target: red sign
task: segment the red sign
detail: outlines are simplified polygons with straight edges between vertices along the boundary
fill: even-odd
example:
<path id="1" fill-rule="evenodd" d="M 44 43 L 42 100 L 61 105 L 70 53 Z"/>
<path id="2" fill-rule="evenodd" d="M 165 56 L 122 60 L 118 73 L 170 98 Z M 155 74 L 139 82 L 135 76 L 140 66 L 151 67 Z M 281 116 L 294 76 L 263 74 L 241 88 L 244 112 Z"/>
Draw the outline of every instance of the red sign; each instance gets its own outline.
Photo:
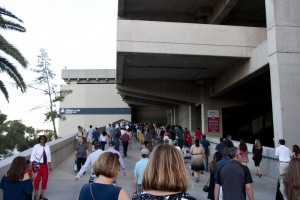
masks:
<path id="1" fill-rule="evenodd" d="M 217 110 L 208 110 L 208 131 L 209 133 L 216 132 L 220 132 L 219 114 L 219 111 Z"/>

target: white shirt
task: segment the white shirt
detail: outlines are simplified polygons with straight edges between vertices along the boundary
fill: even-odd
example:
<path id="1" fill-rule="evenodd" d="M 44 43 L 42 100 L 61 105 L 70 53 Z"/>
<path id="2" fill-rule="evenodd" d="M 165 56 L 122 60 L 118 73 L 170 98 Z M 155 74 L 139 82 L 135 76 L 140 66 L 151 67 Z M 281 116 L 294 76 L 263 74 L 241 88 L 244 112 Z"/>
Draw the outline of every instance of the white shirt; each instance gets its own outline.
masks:
<path id="1" fill-rule="evenodd" d="M 45 150 L 46 155 L 48 164 L 50 161 L 51 163 L 51 152 L 49 147 L 46 143 L 45 146 L 46 147 L 41 146 L 40 144 L 36 144 L 33 148 L 30 159 L 31 162 L 35 161 L 37 162 L 44 163 L 43 156 L 43 151 Z"/>
<path id="2" fill-rule="evenodd" d="M 278 157 L 280 162 L 290 162 L 291 158 L 290 157 L 292 153 L 290 149 L 284 145 L 281 145 L 275 149 L 275 156 Z"/>
<path id="3" fill-rule="evenodd" d="M 105 136 L 104 137 L 101 133 L 100 137 L 100 141 L 106 142 L 107 140 L 107 135 Z"/>
<path id="4" fill-rule="evenodd" d="M 88 139 L 92 139 L 92 134 L 94 130 L 92 129 L 94 128 L 88 128 L 87 133 L 88 133 L 87 138 Z"/>
<path id="5" fill-rule="evenodd" d="M 76 177 L 79 178 L 80 178 L 90 165 L 92 167 L 95 162 L 98 158 L 103 152 L 101 149 L 97 149 L 97 150 L 90 154 L 87 159 L 85 163 L 81 168 Z M 93 171 L 93 170 L 92 168 L 91 171 L 91 175 Z"/>

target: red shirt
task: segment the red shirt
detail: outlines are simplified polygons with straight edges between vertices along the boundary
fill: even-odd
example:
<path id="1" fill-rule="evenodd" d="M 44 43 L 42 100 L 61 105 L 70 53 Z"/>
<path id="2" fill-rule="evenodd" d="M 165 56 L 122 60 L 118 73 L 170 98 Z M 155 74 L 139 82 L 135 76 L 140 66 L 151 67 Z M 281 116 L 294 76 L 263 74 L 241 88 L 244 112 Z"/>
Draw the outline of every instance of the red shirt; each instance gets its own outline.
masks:
<path id="1" fill-rule="evenodd" d="M 130 139 L 129 135 L 126 133 L 125 133 L 121 136 L 120 140 L 125 141 L 129 141 Z"/>
<path id="2" fill-rule="evenodd" d="M 199 130 L 198 129 L 195 133 L 195 138 L 197 139 L 201 139 L 202 137 L 202 132 Z"/>

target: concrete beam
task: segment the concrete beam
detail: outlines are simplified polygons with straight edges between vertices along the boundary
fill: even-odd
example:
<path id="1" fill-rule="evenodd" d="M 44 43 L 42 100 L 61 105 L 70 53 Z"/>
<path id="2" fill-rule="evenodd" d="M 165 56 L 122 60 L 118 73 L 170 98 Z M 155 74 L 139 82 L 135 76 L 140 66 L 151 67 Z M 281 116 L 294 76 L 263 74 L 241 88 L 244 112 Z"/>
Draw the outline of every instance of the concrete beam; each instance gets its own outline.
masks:
<path id="1" fill-rule="evenodd" d="M 219 56 L 228 57 L 249 58 L 253 49 L 257 47 L 260 43 L 264 41 L 267 37 L 265 28 L 233 26 L 211 25 L 203 24 L 181 23 L 147 21 L 129 20 L 124 20 L 118 19 L 117 38 L 117 52 L 140 53 L 174 54 L 179 55 Z"/>
<path id="2" fill-rule="evenodd" d="M 218 3 L 214 6 L 212 15 L 209 16 L 207 20 L 207 23 L 210 24 L 218 24 L 222 22 L 223 20 L 234 7 L 237 3 L 240 0 L 220 0 L 222 1 L 218 1 Z"/>
<path id="3" fill-rule="evenodd" d="M 159 97 L 180 101 L 198 104 L 196 103 L 202 102 L 204 95 L 203 87 L 199 87 L 191 82 L 185 81 L 158 81 L 160 80 L 151 81 L 151 84 L 149 84 L 149 81 L 139 80 L 124 80 L 122 85 L 117 85 L 117 89 L 119 90 L 138 93 L 147 95 L 151 95 L 155 97 Z"/>
<path id="4" fill-rule="evenodd" d="M 133 97 L 129 97 L 127 96 L 123 98 L 126 103 L 133 105 L 145 106 L 150 107 L 157 107 L 167 109 L 171 109 L 177 106 L 175 105 L 174 105 L 162 102 L 154 101 L 149 100 L 140 98 Z"/>
<path id="5" fill-rule="evenodd" d="M 142 94 L 134 92 L 126 91 L 119 89 L 118 92 L 122 97 L 126 97 L 126 96 L 145 99 L 156 101 L 167 103 L 174 104 L 178 104 L 176 105 L 183 104 L 190 104 L 190 103 L 182 101 L 174 100 L 166 98 L 154 96 L 147 94 Z"/>
<path id="6" fill-rule="evenodd" d="M 212 96 L 218 96 L 223 94 L 235 87 L 251 78 L 255 75 L 259 74 L 267 70 L 267 68 L 263 68 L 268 65 L 269 61 L 268 52 L 268 45 L 267 41 L 265 41 L 259 45 L 252 53 L 250 59 L 246 61 L 242 61 L 236 64 L 236 66 L 235 66 L 221 74 L 218 78 L 215 79 L 215 83 L 213 92 Z"/>

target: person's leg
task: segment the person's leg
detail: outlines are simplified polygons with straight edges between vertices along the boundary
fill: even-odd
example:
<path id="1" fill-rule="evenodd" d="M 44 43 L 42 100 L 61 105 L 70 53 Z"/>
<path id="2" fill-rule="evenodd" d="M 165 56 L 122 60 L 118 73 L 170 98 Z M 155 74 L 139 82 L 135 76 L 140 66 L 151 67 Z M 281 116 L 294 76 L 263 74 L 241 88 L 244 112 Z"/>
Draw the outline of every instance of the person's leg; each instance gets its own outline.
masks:
<path id="1" fill-rule="evenodd" d="M 208 168 L 208 159 L 209 155 L 206 155 L 205 162 L 206 162 L 205 165 L 205 169 L 207 173 L 209 169 Z"/>
<path id="2" fill-rule="evenodd" d="M 77 157 L 76 163 L 77 165 L 77 171 L 79 172 L 81 168 L 81 161 L 82 163 L 81 158 Z"/>
<path id="3" fill-rule="evenodd" d="M 39 187 L 41 176 L 41 169 L 37 171 L 36 174 L 34 181 L 34 185 L 35 195 L 35 199 L 39 199 L 38 193 L 39 191 Z"/>
<path id="4" fill-rule="evenodd" d="M 128 141 L 125 141 L 124 147 L 122 148 L 124 148 L 125 156 L 127 156 L 128 147 L 129 143 Z"/>
<path id="5" fill-rule="evenodd" d="M 45 196 L 45 191 L 47 187 L 48 177 L 48 165 L 46 164 L 41 164 L 41 169 L 42 175 L 41 173 L 42 181 L 42 188 L 40 197 L 43 197 L 41 198 L 46 199 Z"/>

